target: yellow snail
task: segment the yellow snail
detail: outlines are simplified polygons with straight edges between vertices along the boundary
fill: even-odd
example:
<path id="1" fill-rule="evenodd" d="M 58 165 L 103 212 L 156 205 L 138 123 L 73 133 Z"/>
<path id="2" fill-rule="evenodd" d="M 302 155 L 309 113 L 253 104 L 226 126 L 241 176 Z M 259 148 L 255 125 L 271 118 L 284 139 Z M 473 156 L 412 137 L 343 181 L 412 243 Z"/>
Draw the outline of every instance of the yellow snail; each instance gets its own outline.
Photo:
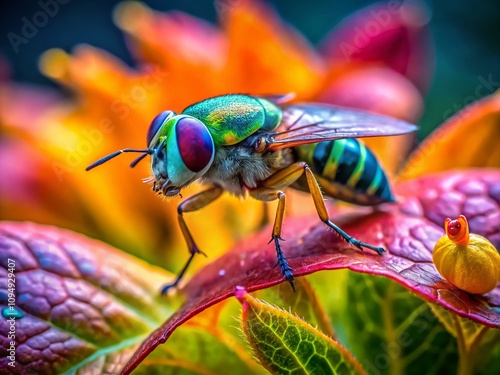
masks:
<path id="1" fill-rule="evenodd" d="M 473 294 L 482 294 L 493 290 L 500 280 L 500 255 L 492 243 L 482 236 L 475 234 L 469 234 L 469 229 L 467 220 L 465 216 L 461 215 L 458 219 L 454 220 L 447 218 L 444 224 L 446 234 L 438 240 L 434 247 L 433 257 L 433 261 L 438 272 L 448 281 L 459 288 Z"/>

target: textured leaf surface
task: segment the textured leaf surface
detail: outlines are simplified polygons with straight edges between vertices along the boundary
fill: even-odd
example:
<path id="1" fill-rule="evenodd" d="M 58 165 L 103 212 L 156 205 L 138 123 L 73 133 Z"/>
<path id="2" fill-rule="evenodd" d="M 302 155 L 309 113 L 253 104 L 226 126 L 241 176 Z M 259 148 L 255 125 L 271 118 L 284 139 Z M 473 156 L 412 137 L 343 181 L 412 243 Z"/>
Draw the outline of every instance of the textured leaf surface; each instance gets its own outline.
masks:
<path id="1" fill-rule="evenodd" d="M 146 375 L 157 374 L 166 374 L 185 375 L 199 374 L 208 375 L 225 374 L 230 368 L 232 374 L 249 375 L 265 373 L 264 369 L 257 363 L 248 350 L 248 346 L 238 341 L 237 338 L 226 332 L 215 321 L 209 326 L 206 318 L 200 319 L 196 318 L 188 322 L 173 334 L 168 345 L 159 346 L 133 373 Z M 230 324 L 235 325 L 234 318 Z M 198 316 L 204 316 L 204 312 Z M 233 317 L 238 315 L 234 313 Z M 240 334 L 242 332 L 234 332 Z"/>
<path id="2" fill-rule="evenodd" d="M 226 353 L 220 353 L 219 357 L 204 361 L 205 369 L 213 362 L 221 361 L 225 362 L 218 368 L 224 370 L 231 368 L 231 373 L 246 374 L 267 374 L 268 372 L 257 362 L 241 329 L 241 324 L 235 322 L 235 317 L 241 316 L 241 306 L 236 299 L 228 299 L 211 307 L 187 322 L 174 332 L 167 345 L 161 345 L 140 365 L 139 370 L 153 357 L 162 356 L 157 352 L 168 351 L 186 351 L 183 344 L 188 336 L 184 334 L 176 338 L 177 333 L 187 328 L 192 329 L 204 329 L 218 338 L 220 342 L 227 343 Z M 330 337 L 334 337 L 331 324 L 314 290 L 305 278 L 301 278 L 296 281 L 299 289 L 295 294 L 285 282 L 269 288 L 256 291 L 250 294 L 255 297 L 277 306 L 282 309 L 293 313 L 325 333 Z M 213 340 L 209 345 L 218 345 Z M 204 317 L 203 321 L 199 321 L 198 317 Z M 207 356 L 202 354 L 203 358 Z"/>
<path id="3" fill-rule="evenodd" d="M 48 374 L 65 372 L 74 373 L 102 372 L 115 373 L 120 370 L 139 344 L 154 329 L 172 313 L 172 309 L 158 297 L 159 287 L 169 275 L 138 260 L 101 243 L 67 231 L 28 223 L 0 223 L 0 310 L 8 306 L 7 281 L 9 259 L 14 260 L 16 306 L 25 316 L 15 321 L 16 361 L 14 367 L 7 367 L 7 357 L 9 324 L 6 319 L 0 318 L 0 369 L 8 369 L 13 373 L 39 373 Z"/>
<path id="4" fill-rule="evenodd" d="M 431 304 L 430 307 L 435 315 L 451 335 L 456 339 L 460 358 L 459 361 L 460 373 L 473 373 L 486 374 L 498 372 L 498 357 L 500 353 L 500 330 L 491 328 L 461 317 L 443 308 L 436 304 Z"/>
<path id="5" fill-rule="evenodd" d="M 348 302 L 339 314 L 338 320 L 343 323 L 346 333 L 344 344 L 359 360 L 364 369 L 370 374 L 402 374 L 409 375 L 432 374 L 457 374 L 458 352 L 455 338 L 447 332 L 433 313 L 426 302 L 418 298 L 396 283 L 388 279 L 371 275 L 349 272 L 345 293 Z"/>
<path id="6" fill-rule="evenodd" d="M 13 368 L 7 365 L 9 322 L 0 317 L 0 337 L 2 344 L 0 348 L 0 374 L 43 373 L 87 374 L 92 373 L 119 373 L 142 341 L 169 316 L 179 303 L 175 297 L 166 300 L 159 295 L 160 285 L 173 276 L 101 243 L 64 230 L 27 223 L 5 223 L 0 223 L 0 252 L 1 256 L 0 279 L 0 308 L 6 318 L 10 310 L 4 310 L 8 301 L 7 283 L 9 259 L 15 260 L 16 311 L 23 317 L 16 320 L 16 362 Z M 221 374 L 228 368 L 238 369 L 235 374 L 256 374 L 263 371 L 248 352 L 245 344 L 236 335 L 240 333 L 223 331 L 228 324 L 218 324 L 225 304 L 208 309 L 175 332 L 171 339 L 173 345 L 161 347 L 136 370 L 137 374 Z M 228 315 L 236 316 L 240 306 L 234 300 L 233 313 Z"/>
<path id="7" fill-rule="evenodd" d="M 320 369 L 326 374 L 365 374 L 361 367 L 347 350 L 320 331 L 316 330 L 308 323 L 285 311 L 263 302 L 252 297 L 243 290 L 237 290 L 236 295 L 243 307 L 242 320 L 243 330 L 256 355 L 264 367 L 274 374 L 314 374 Z"/>
<path id="8" fill-rule="evenodd" d="M 260 290 L 252 294 L 260 299 L 278 306 L 286 310 L 291 311 L 300 318 L 329 336 L 334 339 L 335 335 L 333 329 L 326 312 L 321 303 L 318 299 L 317 294 L 306 278 L 299 278 L 295 281 L 296 291 L 295 293 L 287 283 L 282 283 L 274 287 Z"/>
<path id="9" fill-rule="evenodd" d="M 284 232 L 284 251 L 297 277 L 322 270 L 346 268 L 359 272 L 389 277 L 426 300 L 434 301 L 462 316 L 492 327 L 500 328 L 500 286 L 484 296 L 474 296 L 460 290 L 445 281 L 437 272 L 431 261 L 433 245 L 444 232 L 441 225 L 447 216 L 455 217 L 462 213 L 469 217 L 470 231 L 488 237 L 496 246 L 500 248 L 500 192 L 500 171 L 488 169 L 457 171 L 433 175 L 403 183 L 395 187 L 400 201 L 399 205 L 382 207 L 376 213 L 362 208 L 355 214 L 336 215 L 334 220 L 352 235 L 368 243 L 384 246 L 388 251 L 382 257 L 368 251 L 363 253 L 348 246 L 330 230 L 313 218 L 290 218 L 286 220 Z M 187 299 L 184 305 L 144 342 L 129 363 L 126 370 L 130 371 L 156 347 L 165 341 L 179 325 L 210 306 L 232 295 L 235 287 L 242 284 L 248 292 L 281 283 L 283 279 L 278 269 L 273 267 L 276 262 L 274 247 L 268 244 L 271 229 L 267 228 L 262 232 L 238 245 L 234 249 L 201 270 L 184 288 Z"/>

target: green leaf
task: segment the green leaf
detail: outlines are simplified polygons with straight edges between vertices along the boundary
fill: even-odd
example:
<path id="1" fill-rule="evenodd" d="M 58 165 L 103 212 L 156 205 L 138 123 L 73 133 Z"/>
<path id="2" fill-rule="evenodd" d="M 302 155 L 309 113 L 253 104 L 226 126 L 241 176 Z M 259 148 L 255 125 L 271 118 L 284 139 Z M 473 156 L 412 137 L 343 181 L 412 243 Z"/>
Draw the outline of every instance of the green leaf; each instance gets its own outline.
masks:
<path id="1" fill-rule="evenodd" d="M 200 347 L 210 349 L 202 351 L 204 371 L 199 373 L 221 373 L 230 368 L 232 373 L 247 374 L 268 373 L 265 369 L 257 363 L 248 347 L 248 342 L 240 327 L 236 327 L 234 317 L 238 315 L 240 310 L 240 304 L 234 299 L 229 299 L 206 310 L 177 329 L 183 333 L 178 336 L 178 331 L 174 332 L 167 345 L 160 346 L 140 365 L 139 370 L 143 368 L 144 362 L 148 364 L 147 371 L 142 371 L 149 374 L 157 363 L 156 356 L 159 355 L 165 357 L 171 356 L 174 351 L 178 358 L 188 358 L 192 360 L 200 355 Z M 288 284 L 283 283 L 270 288 L 253 292 L 252 295 L 287 310 L 291 311 L 314 326 L 333 337 L 333 332 L 330 322 L 313 289 L 304 277 L 300 277 L 295 280 L 296 290 L 295 294 Z M 177 363 L 170 361 L 170 365 L 178 366 L 180 373 L 186 369 L 180 369 L 187 364 L 184 360 Z M 152 362 L 149 361 L 152 355 L 156 359 Z M 197 340 L 197 345 L 190 346 L 189 343 L 195 343 Z M 221 367 L 221 359 L 225 360 Z M 193 370 L 192 363 L 189 368 Z M 198 373 L 197 367 L 194 372 Z M 204 317 L 200 321 L 199 317 Z M 157 354 L 161 352 L 166 354 Z"/>
<path id="2" fill-rule="evenodd" d="M 236 300 L 230 299 L 211 307 L 184 324 L 171 336 L 167 345 L 159 345 L 153 353 L 146 358 L 134 372 L 134 374 L 161 375 L 173 374 L 178 375 L 196 374 L 209 375 L 218 375 L 226 373 L 230 368 L 231 374 L 240 375 L 246 375 L 265 374 L 266 372 L 256 361 L 248 349 L 248 345 L 236 324 L 234 317 L 239 313 L 240 307 Z"/>
<path id="3" fill-rule="evenodd" d="M 342 343 L 346 342 L 345 324 L 341 315 L 345 310 L 347 302 L 347 282 L 351 271 L 344 269 L 340 269 L 329 272 L 318 272 L 307 276 L 307 279 L 318 298 L 323 310 L 333 326 L 332 330 L 335 332 L 335 337 Z"/>
<path id="4" fill-rule="evenodd" d="M 366 374 L 350 353 L 339 344 L 301 319 L 283 310 L 256 299 L 240 289 L 236 294 L 243 306 L 242 321 L 243 330 L 258 359 L 267 370 L 274 374 Z"/>
<path id="5" fill-rule="evenodd" d="M 386 374 L 394 375 L 398 374 L 419 375 L 426 374 L 456 373 L 459 360 L 457 344 L 453 336 L 449 334 L 432 312 L 428 304 L 391 280 L 385 278 L 350 272 L 346 287 L 346 303 L 342 311 L 338 311 L 337 315 L 345 329 L 345 345 L 360 361 L 369 374 L 377 375 Z"/>
<path id="6" fill-rule="evenodd" d="M 333 338 L 335 337 L 332 325 L 329 320 L 328 316 L 311 285 L 305 277 L 299 277 L 294 280 L 296 292 L 286 283 L 281 283 L 274 287 L 257 291 L 251 294 L 262 300 L 266 301 L 284 309 L 292 312 L 303 320 L 316 327 L 321 331 Z"/>
<path id="7" fill-rule="evenodd" d="M 459 374 L 463 375 L 477 373 L 479 372 L 484 374 L 493 373 L 498 370 L 497 366 L 498 362 L 490 360 L 490 356 L 498 358 L 500 346 L 500 330 L 481 325 L 473 321 L 459 316 L 448 310 L 447 310 L 436 304 L 430 304 L 430 308 L 449 333 L 455 337 L 458 343 L 459 357 Z"/>

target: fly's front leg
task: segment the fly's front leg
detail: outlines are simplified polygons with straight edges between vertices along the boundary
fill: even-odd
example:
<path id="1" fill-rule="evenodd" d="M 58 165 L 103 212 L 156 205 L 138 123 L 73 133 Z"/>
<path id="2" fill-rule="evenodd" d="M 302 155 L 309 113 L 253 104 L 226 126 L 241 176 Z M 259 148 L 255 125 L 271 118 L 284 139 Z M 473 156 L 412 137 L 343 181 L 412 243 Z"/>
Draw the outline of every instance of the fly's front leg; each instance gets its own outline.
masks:
<path id="1" fill-rule="evenodd" d="M 213 187 L 188 198 L 178 206 L 178 223 L 191 255 L 186 263 L 176 278 L 173 282 L 164 286 L 161 291 L 162 294 L 166 294 L 170 288 L 177 286 L 188 268 L 194 257 L 198 253 L 204 254 L 202 253 L 197 246 L 184 220 L 183 213 L 196 211 L 204 207 L 219 197 L 222 193 L 223 189 L 219 187 Z"/>

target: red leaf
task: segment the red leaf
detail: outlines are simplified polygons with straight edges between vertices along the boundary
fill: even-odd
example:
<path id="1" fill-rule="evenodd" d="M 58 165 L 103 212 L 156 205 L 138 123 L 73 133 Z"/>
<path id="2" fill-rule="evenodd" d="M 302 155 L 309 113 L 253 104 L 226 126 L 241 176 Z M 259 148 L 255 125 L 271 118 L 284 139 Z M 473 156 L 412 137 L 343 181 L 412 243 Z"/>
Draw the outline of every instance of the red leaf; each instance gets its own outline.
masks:
<path id="1" fill-rule="evenodd" d="M 58 228 L 29 223 L 1 222 L 0 227 L 0 308 L 4 317 L 0 317 L 0 371 L 7 369 L 16 374 L 33 373 L 49 374 L 76 371 L 83 373 L 123 367 L 138 345 L 171 311 L 165 300 L 161 300 L 158 291 L 161 284 L 169 274 L 104 244 Z M 17 311 L 23 316 L 12 320 L 4 318 Z"/>
<path id="2" fill-rule="evenodd" d="M 500 170 L 476 170 L 456 171 L 428 176 L 400 184 L 395 189 L 400 201 L 398 205 L 380 207 L 378 211 L 370 211 L 365 215 L 362 208 L 353 213 L 336 216 L 334 221 L 352 235 L 368 243 L 384 246 L 388 251 L 381 257 L 370 251 L 362 252 L 349 246 L 316 218 L 289 218 L 285 224 L 283 249 L 296 276 L 309 274 L 317 271 L 347 268 L 359 272 L 385 276 L 391 278 L 426 300 L 435 302 L 459 315 L 491 327 L 500 328 L 500 286 L 484 296 L 474 296 L 458 289 L 443 279 L 437 272 L 431 260 L 434 243 L 444 234 L 442 223 L 447 216 L 455 217 L 462 212 L 469 216 L 471 232 L 486 236 L 500 248 L 500 193 Z M 125 373 L 131 372 L 157 345 L 165 342 L 177 327 L 206 308 L 233 295 L 236 286 L 242 286 L 248 291 L 266 288 L 284 281 L 278 268 L 273 268 L 276 262 L 275 248 L 268 243 L 271 229 L 267 228 L 255 236 L 239 244 L 235 248 L 201 270 L 185 287 L 186 303 L 144 342 L 125 368 Z"/>

